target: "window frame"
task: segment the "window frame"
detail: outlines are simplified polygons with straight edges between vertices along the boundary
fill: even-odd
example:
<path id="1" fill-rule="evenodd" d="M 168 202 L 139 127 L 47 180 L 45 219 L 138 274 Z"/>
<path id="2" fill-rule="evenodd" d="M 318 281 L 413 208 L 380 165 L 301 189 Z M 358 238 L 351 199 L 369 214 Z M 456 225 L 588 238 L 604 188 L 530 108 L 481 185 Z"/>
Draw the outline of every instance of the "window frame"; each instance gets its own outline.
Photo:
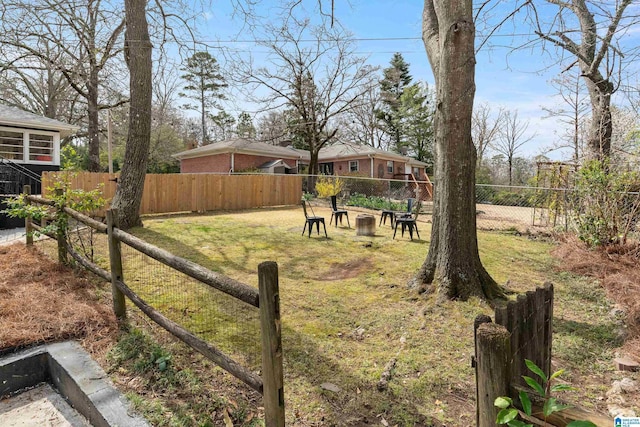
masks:
<path id="1" fill-rule="evenodd" d="M 60 134 L 56 131 L 52 131 L 26 128 L 19 128 L 8 126 L 0 125 L 0 131 L 13 132 L 22 134 L 22 159 L 9 159 L 16 163 L 25 164 L 60 165 Z M 50 160 L 30 160 L 31 150 L 31 136 L 33 135 L 50 136 L 52 139 L 51 143 L 52 143 L 50 156 Z M 34 147 L 34 149 L 40 149 L 43 147 Z M 40 154 L 42 155 L 49 156 L 48 154 Z"/>
<path id="2" fill-rule="evenodd" d="M 357 160 L 349 160 L 349 172 L 359 172 L 359 161 Z M 355 164 L 355 169 L 354 167 Z"/>

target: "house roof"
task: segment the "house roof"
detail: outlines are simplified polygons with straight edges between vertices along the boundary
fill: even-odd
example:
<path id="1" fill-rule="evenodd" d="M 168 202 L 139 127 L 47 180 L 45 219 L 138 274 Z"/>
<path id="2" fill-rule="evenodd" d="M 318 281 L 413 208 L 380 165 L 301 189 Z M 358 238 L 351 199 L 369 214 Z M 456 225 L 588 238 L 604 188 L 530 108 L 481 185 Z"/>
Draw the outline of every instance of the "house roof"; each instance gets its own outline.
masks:
<path id="1" fill-rule="evenodd" d="M 382 159 L 399 161 L 407 163 L 411 165 L 425 167 L 427 164 L 410 157 L 369 146 L 346 142 L 339 142 L 332 145 L 324 147 L 319 151 L 319 161 L 324 162 L 331 160 L 355 158 L 372 157 Z"/>
<path id="2" fill-rule="evenodd" d="M 206 156 L 225 153 L 237 153 L 261 156 L 294 159 L 306 159 L 310 157 L 307 151 L 290 148 L 277 146 L 258 141 L 240 138 L 231 139 L 214 143 L 172 155 L 179 160 Z"/>
<path id="3" fill-rule="evenodd" d="M 55 131 L 60 132 L 60 136 L 63 138 L 72 134 L 78 131 L 79 127 L 56 120 L 35 114 L 13 107 L 11 107 L 0 104 L 0 125 L 40 130 Z"/>

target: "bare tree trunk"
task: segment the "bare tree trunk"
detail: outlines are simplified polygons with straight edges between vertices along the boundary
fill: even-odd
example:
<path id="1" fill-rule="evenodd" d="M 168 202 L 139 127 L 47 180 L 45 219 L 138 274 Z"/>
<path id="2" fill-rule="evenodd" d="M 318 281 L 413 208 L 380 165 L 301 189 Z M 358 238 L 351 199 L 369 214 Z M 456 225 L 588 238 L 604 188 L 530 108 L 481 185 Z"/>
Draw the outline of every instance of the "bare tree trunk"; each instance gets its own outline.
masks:
<path id="1" fill-rule="evenodd" d="M 130 103 L 129 126 L 124 159 L 119 184 L 112 204 L 113 208 L 118 209 L 118 217 L 120 228 L 125 229 L 141 224 L 139 213 L 147 165 L 151 128 L 152 74 L 152 64 L 151 60 L 152 46 L 149 37 L 145 6 L 146 0 L 125 0 L 126 29 L 125 34 L 125 55 L 130 72 Z"/>
<path id="2" fill-rule="evenodd" d="M 435 171 L 436 181 L 431 241 L 427 258 L 415 278 L 415 284 L 424 289 L 429 285 L 438 292 L 438 299 L 467 299 L 474 296 L 490 300 L 504 295 L 499 287 L 483 267 L 479 256 L 476 233 L 475 183 L 476 152 L 471 136 L 471 122 L 475 85 L 474 81 L 475 65 L 474 41 L 475 31 L 472 12 L 472 0 L 425 0 L 423 16 L 423 39 L 435 77 L 437 94 L 435 121 L 436 156 Z"/>
<path id="3" fill-rule="evenodd" d="M 91 172 L 100 172 L 100 161 L 99 154 L 100 150 L 99 139 L 99 122 L 98 99 L 98 71 L 93 66 L 90 72 L 90 76 L 87 82 L 87 103 L 88 125 L 88 170 Z"/>
<path id="4" fill-rule="evenodd" d="M 611 153 L 611 140 L 613 131 L 613 127 L 611 111 L 611 96 L 614 91 L 612 83 L 607 80 L 601 80 L 595 83 L 587 78 L 586 83 L 591 101 L 592 113 L 587 143 L 590 153 L 596 158 L 601 160 L 609 157 Z"/>

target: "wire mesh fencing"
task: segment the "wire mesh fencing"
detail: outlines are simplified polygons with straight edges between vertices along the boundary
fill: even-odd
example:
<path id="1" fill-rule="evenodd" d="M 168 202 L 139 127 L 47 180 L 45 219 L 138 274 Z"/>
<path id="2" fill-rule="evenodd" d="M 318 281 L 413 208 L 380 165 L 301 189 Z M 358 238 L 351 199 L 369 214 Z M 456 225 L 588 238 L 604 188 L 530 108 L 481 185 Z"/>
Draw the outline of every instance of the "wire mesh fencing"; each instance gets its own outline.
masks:
<path id="1" fill-rule="evenodd" d="M 245 303 L 212 288 L 146 255 L 123 243 L 121 247 L 124 280 L 135 293 L 169 319 L 185 328 L 202 340 L 213 343 L 223 352 L 252 371 L 259 371 L 261 362 L 260 343 L 260 324 L 259 311 Z"/>

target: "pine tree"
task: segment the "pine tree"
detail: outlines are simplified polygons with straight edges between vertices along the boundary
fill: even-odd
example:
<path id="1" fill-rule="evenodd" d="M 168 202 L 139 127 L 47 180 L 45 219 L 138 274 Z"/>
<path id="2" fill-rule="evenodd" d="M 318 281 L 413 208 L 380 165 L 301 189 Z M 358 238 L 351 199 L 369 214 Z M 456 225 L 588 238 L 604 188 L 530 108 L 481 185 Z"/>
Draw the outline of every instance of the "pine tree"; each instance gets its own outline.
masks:
<path id="1" fill-rule="evenodd" d="M 383 124 L 384 130 L 389 136 L 392 146 L 396 151 L 401 152 L 404 146 L 404 135 L 402 127 L 401 102 L 401 98 L 405 88 L 411 84 L 412 78 L 409 72 L 409 65 L 400 53 L 395 53 L 390 62 L 390 67 L 383 69 L 383 78 L 380 83 L 383 106 L 378 112 L 378 117 Z"/>
<path id="2" fill-rule="evenodd" d="M 220 73 L 220 68 L 216 59 L 209 52 L 201 51 L 193 54 L 187 61 L 181 71 L 186 72 L 181 77 L 187 82 L 183 89 L 186 93 L 180 93 L 181 96 L 194 100 L 194 103 L 185 105 L 186 108 L 198 111 L 201 116 L 202 145 L 207 145 L 210 141 L 207 126 L 207 118 L 212 115 L 211 110 L 220 107 L 216 100 L 224 99 L 221 89 L 227 86 L 222 75 Z"/>
<path id="3" fill-rule="evenodd" d="M 249 113 L 243 112 L 238 116 L 236 130 L 238 137 L 243 138 L 256 138 L 256 129 L 253 123 L 253 121 Z"/>
<path id="4" fill-rule="evenodd" d="M 433 123 L 435 111 L 434 110 L 434 103 L 435 95 L 426 84 L 419 82 L 405 88 L 400 98 L 400 104 L 398 111 L 401 121 L 404 137 L 405 138 L 403 142 L 408 149 L 408 154 L 418 160 L 425 162 L 429 164 L 428 169 L 430 173 L 433 169 L 434 161 L 434 130 Z"/>

